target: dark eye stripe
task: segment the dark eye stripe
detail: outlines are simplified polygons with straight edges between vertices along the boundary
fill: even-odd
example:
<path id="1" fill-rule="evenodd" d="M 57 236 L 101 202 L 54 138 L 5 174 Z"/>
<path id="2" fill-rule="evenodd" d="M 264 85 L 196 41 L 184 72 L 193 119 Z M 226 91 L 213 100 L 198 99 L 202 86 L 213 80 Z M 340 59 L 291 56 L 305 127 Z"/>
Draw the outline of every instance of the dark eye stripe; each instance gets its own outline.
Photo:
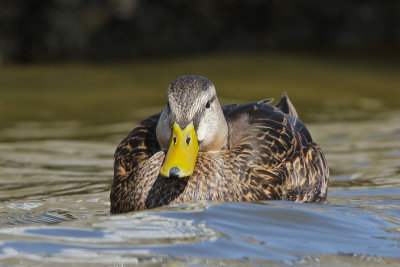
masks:
<path id="1" fill-rule="evenodd" d="M 206 108 L 210 108 L 212 102 L 216 99 L 216 95 L 214 95 L 211 99 L 207 101 L 206 106 Z"/>

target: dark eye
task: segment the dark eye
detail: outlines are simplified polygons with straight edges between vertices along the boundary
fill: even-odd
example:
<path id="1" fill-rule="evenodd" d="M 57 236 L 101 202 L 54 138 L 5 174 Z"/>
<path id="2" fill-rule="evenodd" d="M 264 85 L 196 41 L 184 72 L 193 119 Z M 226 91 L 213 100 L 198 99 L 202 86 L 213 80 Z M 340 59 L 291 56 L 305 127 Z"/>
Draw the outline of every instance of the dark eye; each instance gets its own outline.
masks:
<path id="1" fill-rule="evenodd" d="M 205 107 L 208 109 L 208 107 L 209 109 L 211 104 L 210 100 L 208 100 Z"/>

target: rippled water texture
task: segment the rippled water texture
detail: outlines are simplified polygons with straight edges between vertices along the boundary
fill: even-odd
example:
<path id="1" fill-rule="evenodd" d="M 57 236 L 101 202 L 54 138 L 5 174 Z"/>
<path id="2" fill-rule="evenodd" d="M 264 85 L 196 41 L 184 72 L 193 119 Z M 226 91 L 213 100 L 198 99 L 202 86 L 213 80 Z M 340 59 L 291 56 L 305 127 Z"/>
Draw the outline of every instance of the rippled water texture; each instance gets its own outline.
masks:
<path id="1" fill-rule="evenodd" d="M 375 62 L 361 66 L 350 62 L 330 59 L 320 60 L 305 57 L 251 55 L 200 59 L 183 59 L 170 63 L 162 62 L 112 66 L 63 66 L 11 67 L 0 73 L 1 99 L 0 154 L 0 265 L 99 265 L 119 266 L 136 263 L 154 266 L 161 265 L 259 265 L 287 265 L 294 264 L 317 265 L 353 265 L 374 266 L 379 263 L 390 265 L 400 265 L 400 118 L 398 65 L 385 68 Z M 185 69 L 213 78 L 223 103 L 243 102 L 271 97 L 278 98 L 283 90 L 287 91 L 313 136 L 325 152 L 332 175 L 329 192 L 329 201 L 325 204 L 307 204 L 278 201 L 251 203 L 228 203 L 198 202 L 160 208 L 150 211 L 110 216 L 109 211 L 109 192 L 112 180 L 112 156 L 117 144 L 141 118 L 160 110 L 165 101 L 165 89 L 169 82 L 181 74 L 186 73 Z M 299 66 L 308 66 L 307 71 Z"/>

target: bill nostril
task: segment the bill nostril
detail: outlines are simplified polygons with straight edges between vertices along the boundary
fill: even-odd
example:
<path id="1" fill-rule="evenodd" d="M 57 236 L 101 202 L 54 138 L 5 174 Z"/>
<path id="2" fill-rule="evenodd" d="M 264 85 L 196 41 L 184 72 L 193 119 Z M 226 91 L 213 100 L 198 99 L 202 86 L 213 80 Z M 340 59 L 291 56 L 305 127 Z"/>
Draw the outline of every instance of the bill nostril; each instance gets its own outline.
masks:
<path id="1" fill-rule="evenodd" d="M 179 178 L 179 174 L 180 172 L 179 168 L 175 167 L 172 167 L 169 172 L 169 177 L 172 178 Z"/>

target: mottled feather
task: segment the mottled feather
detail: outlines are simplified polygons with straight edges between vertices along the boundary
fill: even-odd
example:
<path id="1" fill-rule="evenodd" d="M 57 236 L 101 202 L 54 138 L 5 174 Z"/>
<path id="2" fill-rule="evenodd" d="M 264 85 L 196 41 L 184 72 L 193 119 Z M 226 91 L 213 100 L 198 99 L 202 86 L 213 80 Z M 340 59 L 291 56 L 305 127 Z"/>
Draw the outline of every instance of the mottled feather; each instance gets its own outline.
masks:
<path id="1" fill-rule="evenodd" d="M 283 200 L 309 202 L 326 200 L 329 172 L 325 158 L 320 148 L 312 139 L 306 127 L 298 118 L 297 112 L 285 93 L 276 106 L 272 106 L 266 101 L 240 105 L 230 105 L 222 107 L 229 129 L 228 148 L 217 152 L 199 152 L 193 174 L 185 178 L 167 178 L 159 175 L 159 171 L 164 159 L 166 152 L 161 150 L 158 143 L 155 130 L 160 114 L 153 115 L 140 123 L 133 130 L 117 147 L 114 158 L 114 180 L 110 196 L 112 213 L 118 213 L 148 209 L 170 204 L 201 200 L 234 201 Z"/>

